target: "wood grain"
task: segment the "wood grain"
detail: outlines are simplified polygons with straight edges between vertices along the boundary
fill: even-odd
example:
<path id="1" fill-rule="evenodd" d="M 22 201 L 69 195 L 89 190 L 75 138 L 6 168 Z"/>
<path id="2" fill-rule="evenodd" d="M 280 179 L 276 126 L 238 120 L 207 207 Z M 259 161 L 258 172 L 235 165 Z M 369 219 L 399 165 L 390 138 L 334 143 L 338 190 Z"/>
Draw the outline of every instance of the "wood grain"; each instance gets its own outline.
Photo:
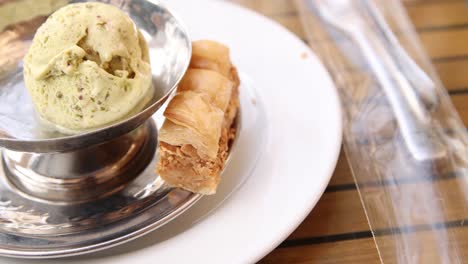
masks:
<path id="1" fill-rule="evenodd" d="M 436 29 L 443 30 L 443 27 L 451 27 L 465 25 L 468 23 L 468 11 L 466 8 L 466 3 L 462 1 L 435 1 L 437 2 L 432 2 L 422 5 L 411 5 L 407 6 L 407 12 L 413 23 L 418 30 L 431 29 Z"/>
<path id="2" fill-rule="evenodd" d="M 418 36 L 426 52 L 431 60 L 436 60 L 459 59 L 463 56 L 462 60 L 468 57 L 468 51 L 466 48 L 465 42 L 468 37 L 468 25 L 467 27 L 457 28 L 451 28 L 441 31 L 426 31 L 418 32 Z M 272 17 L 275 21 L 280 23 L 299 37 L 305 41 L 306 36 L 303 30 L 295 25 L 300 25 L 300 20 L 296 17 L 287 18 L 279 17 Z M 322 39 L 314 39 L 314 41 L 326 41 Z M 447 45 L 450 45 L 451 49 L 446 49 Z"/>
<path id="3" fill-rule="evenodd" d="M 456 109 L 459 113 L 462 120 L 466 127 L 467 125 L 468 127 L 468 93 L 466 94 L 460 94 L 452 95 L 451 98 L 452 102 L 453 102 Z"/>
<path id="4" fill-rule="evenodd" d="M 328 192 L 324 194 L 316 206 L 305 220 L 291 235 L 289 239 L 294 240 L 313 237 L 322 237 L 340 234 L 368 231 L 369 227 L 361 203 L 359 196 L 356 190 L 345 190 L 347 191 Z M 445 208 L 445 215 L 433 215 L 434 222 L 441 223 L 462 220 L 464 219 L 466 212 L 464 205 L 458 202 L 465 199 L 465 195 L 462 190 L 466 186 L 459 186 L 459 181 L 452 179 L 434 182 L 428 181 L 421 181 L 399 185 L 398 187 L 401 193 L 415 194 L 419 188 L 433 189 L 435 194 L 434 201 L 427 201 L 427 204 L 432 206 L 443 205 L 436 201 L 443 201 Z M 386 232 L 392 228 L 398 228 L 398 226 L 390 225 L 383 217 L 381 222 L 374 221 L 374 227 L 377 232 Z M 362 191 L 379 193 L 384 191 L 380 186 L 374 187 L 365 187 Z M 415 216 L 410 222 L 423 226 L 430 224 L 422 221 Z M 382 208 L 391 208 L 391 206 L 385 204 L 386 201 L 378 201 L 378 205 Z M 398 201 L 393 200 L 392 203 L 398 205 Z"/>
<path id="5" fill-rule="evenodd" d="M 452 91 L 468 90 L 468 75 L 466 69 L 468 69 L 468 57 L 462 59 L 454 60 L 439 61 L 434 63 L 435 68 L 438 73 L 441 80 L 447 89 L 447 90 Z"/>
<path id="6" fill-rule="evenodd" d="M 297 14 L 296 8 L 291 1 L 279 0 L 235 0 L 231 1 L 248 8 L 259 13 L 269 17 L 276 16 L 287 15 L 291 14 L 293 15 Z"/>
<path id="7" fill-rule="evenodd" d="M 420 32 L 418 33 L 421 41 L 428 54 L 433 61 L 434 65 L 444 84 L 449 91 L 459 91 L 464 89 L 468 89 L 468 76 L 464 70 L 468 64 L 468 50 L 465 46 L 468 35 L 468 9 L 463 1 L 436 2 L 425 5 L 414 5 L 409 7 L 408 11 L 412 20 L 419 28 Z M 289 14 L 271 15 L 272 19 L 281 24 L 304 40 L 305 34 L 296 13 L 287 13 Z M 454 28 L 449 26 L 460 26 Z M 447 46 L 452 47 L 447 50 Z"/>
<path id="8" fill-rule="evenodd" d="M 285 247 L 277 249 L 263 259 L 260 263 L 318 263 L 322 264 L 343 263 L 354 263 L 358 264 L 367 263 L 380 263 L 377 251 L 374 242 L 372 238 L 360 238 L 356 239 L 327 243 L 315 244 L 291 247 Z M 436 247 L 429 246 L 420 248 L 420 259 L 415 259 L 408 255 L 401 255 L 403 259 L 398 260 L 392 253 L 397 245 L 392 243 L 393 239 L 389 236 L 378 236 L 381 245 L 380 252 L 387 261 L 386 263 L 414 263 L 437 264 L 442 263 Z M 458 228 L 456 232 L 450 229 L 448 230 L 450 235 L 449 246 L 450 250 L 454 249 L 453 241 L 464 241 L 464 243 L 457 244 L 459 251 L 462 255 L 449 254 L 447 263 L 453 263 L 455 258 L 466 259 L 468 250 L 468 241 L 464 237 L 468 236 L 468 228 Z M 432 234 L 426 231 L 422 231 L 409 234 L 404 234 L 409 240 L 417 238 L 424 240 L 429 240 L 433 239 Z"/>
<path id="9" fill-rule="evenodd" d="M 319 244 L 303 246 L 280 248 L 277 249 L 263 259 L 260 263 L 278 264 L 291 263 L 297 264 L 308 263 L 333 264 L 340 263 L 356 264 L 369 263 L 379 263 L 379 257 L 374 242 L 372 238 L 368 238 L 364 239 L 360 239 Z"/>
<path id="10" fill-rule="evenodd" d="M 347 163 L 345 154 L 343 150 L 340 153 L 339 159 L 333 175 L 330 182 L 329 186 L 345 185 L 354 184 L 354 182 L 348 163 Z"/>
<path id="11" fill-rule="evenodd" d="M 468 28 L 461 29 L 452 29 L 441 31 L 432 31 L 420 33 L 419 36 L 422 42 L 424 47 L 431 58 L 432 59 L 450 58 L 464 56 L 468 56 L 468 50 L 466 46 L 466 41 L 468 38 Z M 447 47 L 451 47 L 448 49 Z"/>
<path id="12" fill-rule="evenodd" d="M 300 226 L 291 235 L 288 239 L 298 239 L 312 237 L 320 237 L 345 233 L 365 231 L 370 229 L 365 216 L 358 193 L 354 190 L 349 191 L 332 192 L 324 194 L 316 206 Z"/>

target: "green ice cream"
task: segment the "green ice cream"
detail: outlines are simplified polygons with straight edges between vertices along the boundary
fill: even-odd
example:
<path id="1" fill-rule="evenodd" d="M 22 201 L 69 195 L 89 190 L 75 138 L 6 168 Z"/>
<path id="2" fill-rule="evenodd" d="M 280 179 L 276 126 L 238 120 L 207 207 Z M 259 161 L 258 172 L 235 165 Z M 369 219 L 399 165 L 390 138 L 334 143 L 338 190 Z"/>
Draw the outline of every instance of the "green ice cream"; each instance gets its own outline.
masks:
<path id="1" fill-rule="evenodd" d="M 133 112 L 140 110 L 151 97 L 151 73 L 146 42 L 130 18 L 116 7 L 100 3 L 79 3 L 69 5 L 62 8 L 49 17 L 45 23 L 38 29 L 24 62 L 24 75 L 26 84 L 37 111 L 42 118 L 53 124 L 62 131 L 74 133 L 100 127 L 121 120 Z"/>

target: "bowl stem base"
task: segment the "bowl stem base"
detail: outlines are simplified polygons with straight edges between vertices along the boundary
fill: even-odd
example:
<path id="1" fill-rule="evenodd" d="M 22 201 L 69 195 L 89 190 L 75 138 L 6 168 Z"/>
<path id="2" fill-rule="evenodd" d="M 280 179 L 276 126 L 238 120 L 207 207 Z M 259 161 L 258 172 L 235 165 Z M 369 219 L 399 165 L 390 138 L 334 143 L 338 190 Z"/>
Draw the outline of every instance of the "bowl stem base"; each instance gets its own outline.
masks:
<path id="1" fill-rule="evenodd" d="M 146 168 L 154 155 L 157 143 L 157 130 L 154 123 L 151 119 L 144 124 L 131 132 L 105 143 L 73 151 L 58 153 L 40 153 L 20 152 L 3 149 L 3 164 L 6 175 L 12 186 L 28 196 L 48 202 L 71 203 L 85 202 L 107 196 L 120 190 Z"/>

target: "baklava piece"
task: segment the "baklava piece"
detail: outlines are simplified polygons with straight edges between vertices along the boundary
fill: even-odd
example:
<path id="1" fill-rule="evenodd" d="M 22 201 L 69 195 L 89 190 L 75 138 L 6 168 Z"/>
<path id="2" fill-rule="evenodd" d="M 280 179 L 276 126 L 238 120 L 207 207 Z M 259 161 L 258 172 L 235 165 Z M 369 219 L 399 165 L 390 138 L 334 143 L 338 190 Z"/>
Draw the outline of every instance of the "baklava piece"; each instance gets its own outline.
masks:
<path id="1" fill-rule="evenodd" d="M 229 143 L 234 137 L 236 132 L 233 123 L 239 108 L 238 92 L 239 78 L 236 69 L 231 62 L 228 47 L 216 42 L 207 40 L 193 42 L 192 56 L 189 68 L 179 85 L 176 94 L 169 103 L 164 113 L 166 119 L 159 133 L 159 139 L 157 171 L 167 184 L 201 194 L 214 194 L 220 181 L 220 175 L 224 167 L 229 151 Z"/>

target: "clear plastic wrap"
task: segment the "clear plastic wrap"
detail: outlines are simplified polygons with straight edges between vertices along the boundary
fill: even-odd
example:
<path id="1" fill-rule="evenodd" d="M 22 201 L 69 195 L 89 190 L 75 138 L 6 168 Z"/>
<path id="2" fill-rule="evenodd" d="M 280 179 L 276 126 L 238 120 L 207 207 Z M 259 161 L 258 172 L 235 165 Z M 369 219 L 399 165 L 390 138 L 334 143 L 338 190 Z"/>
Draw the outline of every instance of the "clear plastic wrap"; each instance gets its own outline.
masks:
<path id="1" fill-rule="evenodd" d="M 468 140 L 466 130 L 422 47 L 400 1 L 374 0 L 295 0 L 310 44 L 327 68 L 339 90 L 344 114 L 344 146 L 370 227 L 382 262 L 387 263 L 465 263 L 467 258 L 468 229 L 463 228 L 468 217 Z"/>

